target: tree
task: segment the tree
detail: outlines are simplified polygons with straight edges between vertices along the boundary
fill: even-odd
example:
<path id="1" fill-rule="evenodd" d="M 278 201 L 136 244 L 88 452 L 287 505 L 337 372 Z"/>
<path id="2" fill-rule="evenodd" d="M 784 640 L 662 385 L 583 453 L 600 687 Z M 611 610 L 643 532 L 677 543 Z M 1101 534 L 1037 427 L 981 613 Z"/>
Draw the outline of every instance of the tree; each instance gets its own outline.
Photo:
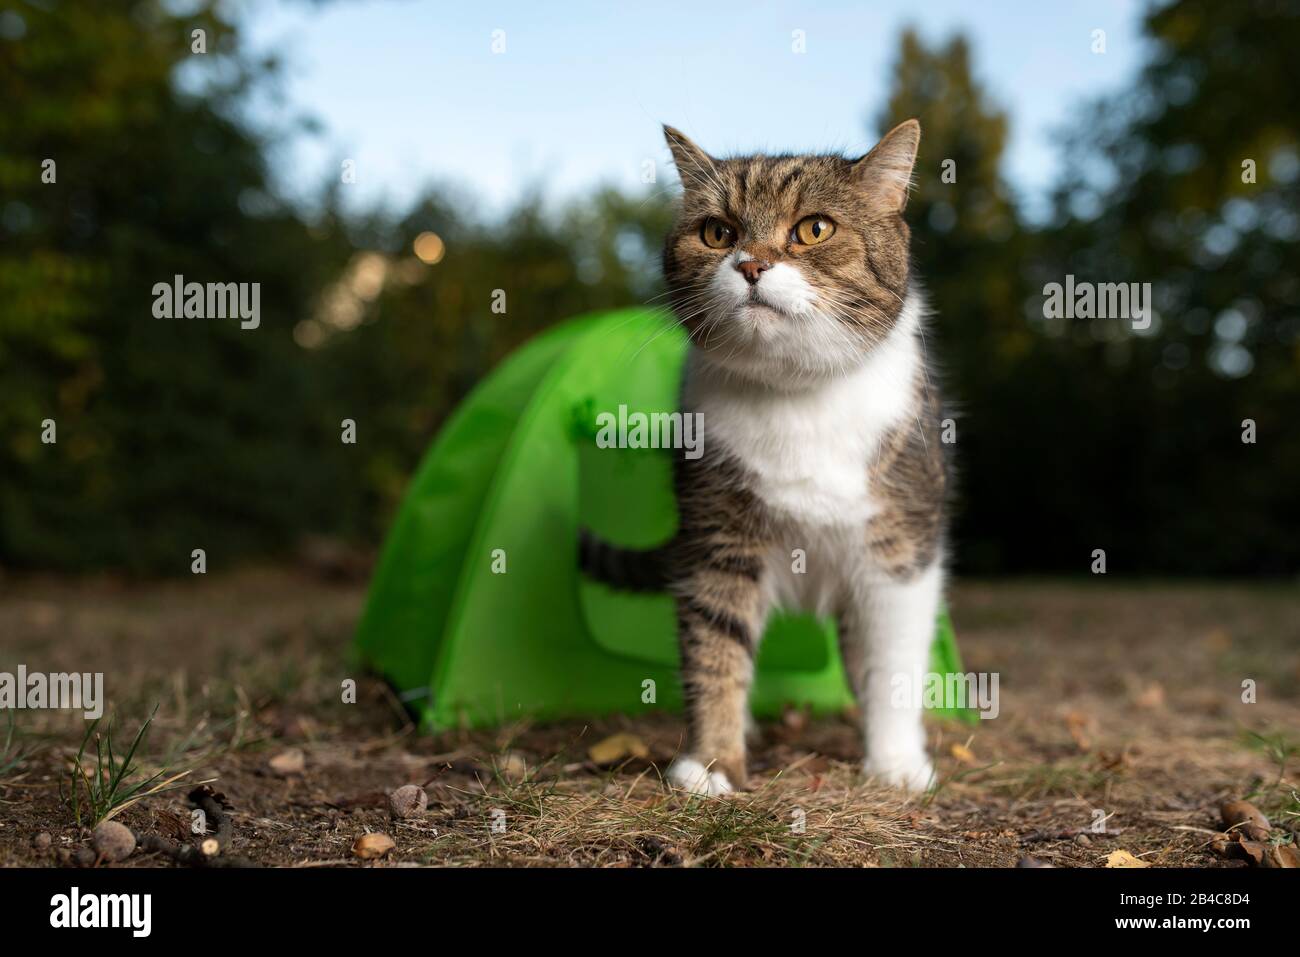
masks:
<path id="1" fill-rule="evenodd" d="M 187 570 L 191 548 L 204 547 L 215 564 L 238 554 L 282 546 L 313 517 L 328 513 L 332 489 L 314 484 L 311 475 L 331 452 L 327 424 L 312 415 L 316 388 L 288 332 L 337 256 L 329 238 L 317 238 L 299 215 L 276 200 L 268 184 L 265 141 L 233 117 L 244 96 L 272 67 L 244 59 L 233 28 L 211 5 L 185 16 L 160 1 L 125 5 L 28 5 L 6 12 L 0 54 L 0 165 L 6 192 L 0 249 L 0 378 L 5 384 L 0 426 L 0 560 L 12 565 Z M 154 288 L 179 274 L 192 281 L 260 284 L 259 328 L 244 331 L 236 321 L 154 318 Z M 200 93 L 181 93 L 173 79 L 182 68 L 208 80 Z M 191 53 L 194 30 L 204 30 L 207 53 Z M 43 442 L 42 422 L 56 423 L 56 443 Z"/>

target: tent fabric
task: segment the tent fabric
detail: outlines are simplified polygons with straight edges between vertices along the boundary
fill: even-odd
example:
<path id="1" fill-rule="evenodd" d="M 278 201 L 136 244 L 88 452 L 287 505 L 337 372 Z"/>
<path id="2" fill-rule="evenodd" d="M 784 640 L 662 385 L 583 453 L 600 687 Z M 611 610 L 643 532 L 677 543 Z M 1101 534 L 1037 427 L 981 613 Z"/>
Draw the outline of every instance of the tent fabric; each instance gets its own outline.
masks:
<path id="1" fill-rule="evenodd" d="M 582 576 L 576 563 L 579 526 L 626 547 L 650 547 L 671 537 L 677 524 L 668 451 L 597 447 L 596 411 L 674 412 L 687 344 L 679 325 L 662 310 L 628 309 L 573 319 L 534 339 L 505 361 L 469 395 L 441 430 L 411 482 L 381 556 L 355 641 L 361 659 L 387 677 L 429 730 L 493 725 L 523 718 L 554 719 L 681 708 L 674 611 L 669 595 L 620 593 Z M 768 717 L 793 704 L 826 713 L 852 704 L 839 659 L 833 623 L 778 613 L 770 623 L 759 652 L 751 703 L 755 714 Z M 951 627 L 945 612 L 938 621 L 931 669 L 942 674 L 961 671 Z"/>

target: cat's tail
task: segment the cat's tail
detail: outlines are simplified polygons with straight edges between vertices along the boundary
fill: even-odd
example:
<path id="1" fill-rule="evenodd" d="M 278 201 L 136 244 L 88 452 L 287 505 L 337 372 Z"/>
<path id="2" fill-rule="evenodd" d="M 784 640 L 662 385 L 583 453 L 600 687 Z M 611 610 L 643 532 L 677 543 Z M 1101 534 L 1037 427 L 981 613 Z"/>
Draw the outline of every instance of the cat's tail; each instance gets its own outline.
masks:
<path id="1" fill-rule="evenodd" d="M 587 529 L 579 529 L 579 568 L 588 576 L 618 589 L 630 591 L 662 591 L 667 589 L 670 579 L 670 559 L 672 543 L 645 550 L 629 549 L 614 545 L 597 537 Z"/>

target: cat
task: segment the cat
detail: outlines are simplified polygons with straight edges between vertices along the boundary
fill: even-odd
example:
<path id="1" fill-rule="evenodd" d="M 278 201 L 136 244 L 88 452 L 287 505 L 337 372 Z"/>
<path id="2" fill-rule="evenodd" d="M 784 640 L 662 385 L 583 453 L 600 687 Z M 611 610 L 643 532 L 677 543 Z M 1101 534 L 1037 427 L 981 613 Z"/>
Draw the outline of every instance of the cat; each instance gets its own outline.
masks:
<path id="1" fill-rule="evenodd" d="M 866 775 L 891 785 L 920 791 L 933 781 L 919 705 L 894 706 L 894 676 L 919 677 L 926 668 L 944 581 L 948 463 L 940 433 L 941 400 L 924 344 L 927 304 L 910 268 L 910 233 L 903 216 L 920 137 L 920 123 L 908 119 L 857 160 L 833 155 L 757 155 L 715 159 L 671 126 L 663 129 L 685 192 L 662 256 L 670 303 L 690 338 L 681 398 L 682 412 L 700 413 L 707 433 L 702 457 L 674 459 L 679 531 L 668 544 L 648 551 L 623 550 L 583 533 L 579 562 L 587 573 L 621 588 L 669 590 L 676 598 L 682 687 L 688 727 L 686 746 L 666 771 L 669 783 L 693 793 L 716 796 L 746 787 L 747 700 L 757 647 L 770 611 L 778 607 L 835 616 L 847 675 L 861 712 Z"/>

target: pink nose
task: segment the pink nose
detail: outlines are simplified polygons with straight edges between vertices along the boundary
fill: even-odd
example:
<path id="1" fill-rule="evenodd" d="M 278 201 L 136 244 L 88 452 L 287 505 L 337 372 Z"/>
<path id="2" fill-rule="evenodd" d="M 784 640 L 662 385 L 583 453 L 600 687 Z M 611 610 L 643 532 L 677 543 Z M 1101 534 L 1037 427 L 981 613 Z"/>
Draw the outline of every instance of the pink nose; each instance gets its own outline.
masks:
<path id="1" fill-rule="evenodd" d="M 736 268 L 740 271 L 748 283 L 752 285 L 758 283 L 761 273 L 770 268 L 772 264 L 764 260 L 751 259 L 737 264 Z"/>

